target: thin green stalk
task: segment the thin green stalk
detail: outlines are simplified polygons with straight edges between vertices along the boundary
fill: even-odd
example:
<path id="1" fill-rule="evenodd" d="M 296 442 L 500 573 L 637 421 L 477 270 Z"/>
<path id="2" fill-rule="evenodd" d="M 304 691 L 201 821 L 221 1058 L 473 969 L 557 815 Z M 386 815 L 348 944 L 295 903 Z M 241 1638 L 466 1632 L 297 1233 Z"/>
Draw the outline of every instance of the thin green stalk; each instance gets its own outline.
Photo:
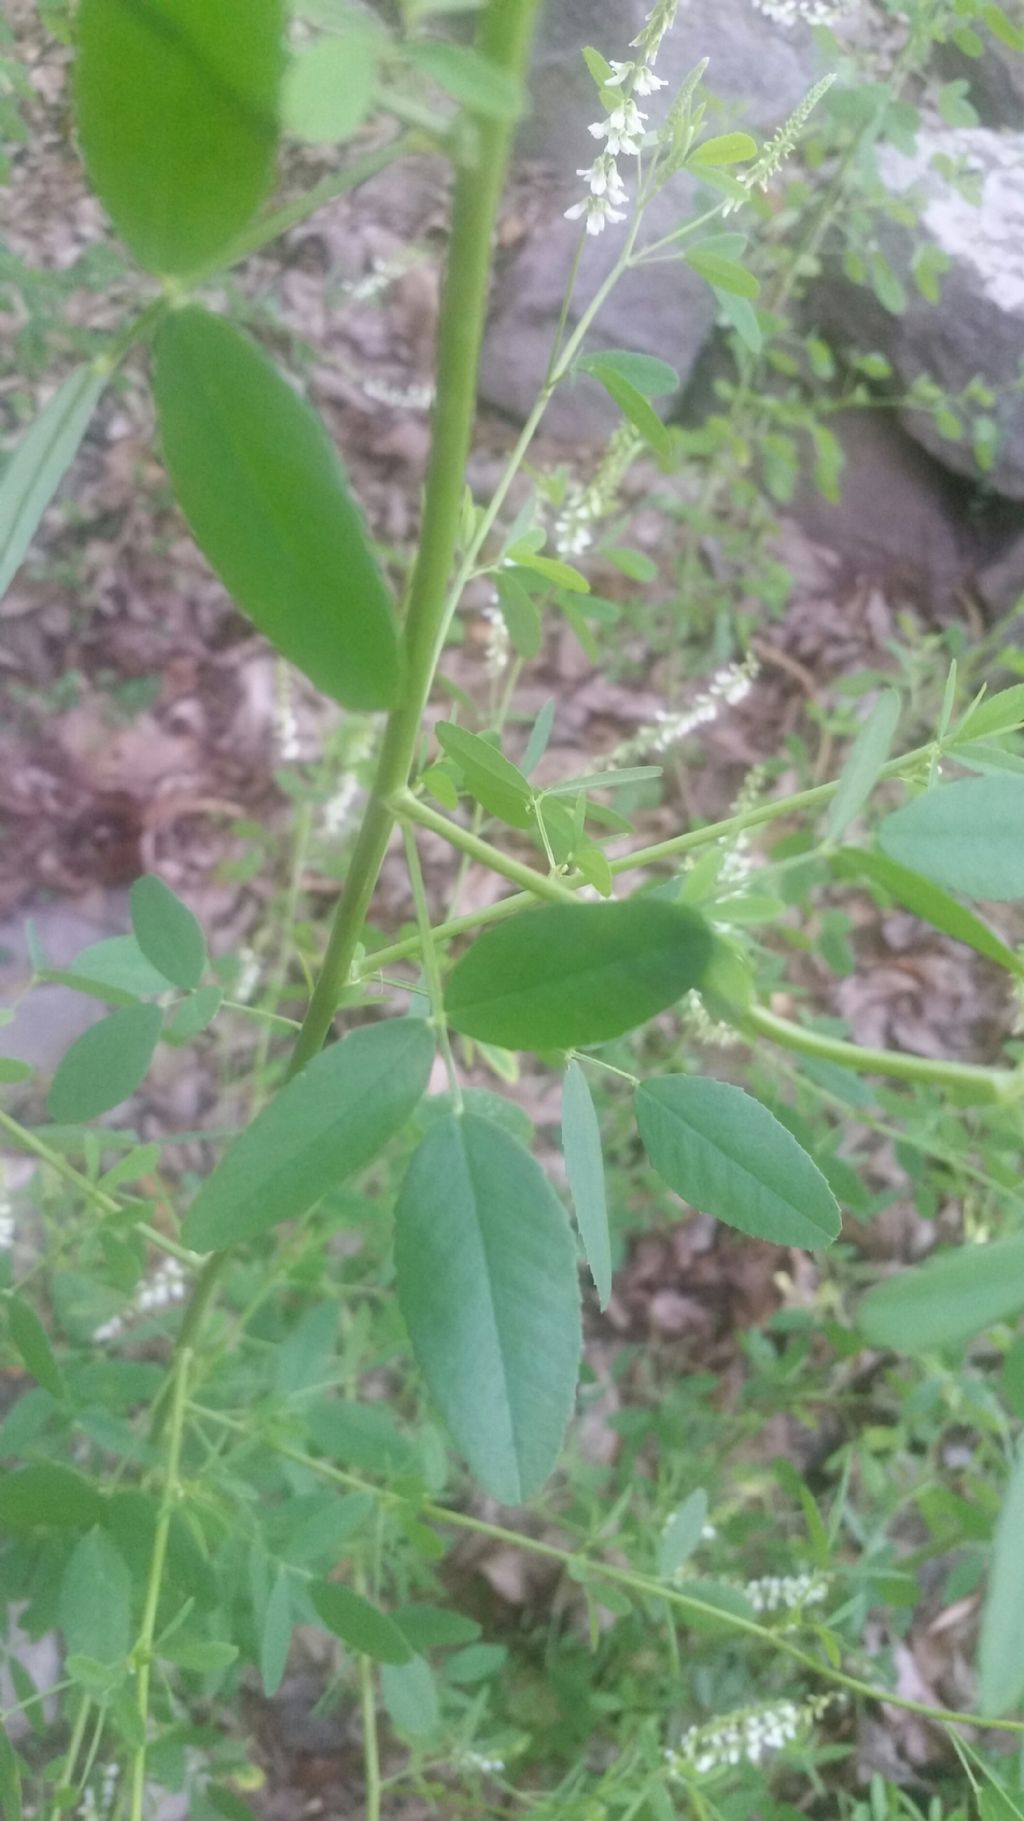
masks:
<path id="1" fill-rule="evenodd" d="M 437 400 L 424 501 L 423 532 L 412 579 L 404 638 L 404 686 L 401 700 L 389 718 L 380 753 L 376 778 L 356 843 L 322 967 L 293 1056 L 292 1070 L 298 1070 L 323 1046 L 345 985 L 394 825 L 391 799 L 408 784 L 425 709 L 448 625 L 450 579 L 459 539 L 465 473 L 475 415 L 477 379 L 490 277 L 492 238 L 512 134 L 509 122 L 477 118 L 478 158 L 460 171 L 456 187 L 437 361 Z M 491 0 L 481 18 L 479 50 L 498 67 L 519 80 L 525 71 L 538 0 Z"/>
<path id="2" fill-rule="evenodd" d="M 432 937 L 429 907 L 414 832 L 410 826 L 403 830 L 407 865 L 422 945 L 424 972 L 428 983 L 432 1016 L 442 1051 L 456 1110 L 461 1113 L 463 1109 L 462 1093 L 452 1051 L 444 1002 L 444 994 L 436 950 Z"/>
<path id="3" fill-rule="evenodd" d="M 780 799 L 761 804 L 719 821 L 610 860 L 612 875 L 627 873 L 697 850 L 791 814 L 823 806 L 833 797 L 841 782 L 836 779 Z M 433 941 L 443 943 L 528 909 L 536 896 L 550 895 L 551 880 L 527 867 L 528 889 L 481 909 L 449 920 L 433 928 Z M 378 951 L 366 959 L 357 976 L 360 981 L 376 976 L 382 968 L 417 955 L 420 950 L 419 936 L 412 936 Z M 914 749 L 886 764 L 880 776 L 893 778 L 926 762 L 934 748 L 930 745 Z M 562 883 L 563 889 L 573 892 L 586 883 L 581 874 L 570 874 Z M 418 810 L 426 807 L 417 801 Z"/>
<path id="4" fill-rule="evenodd" d="M 142 1737 L 132 1759 L 130 1821 L 144 1821 L 143 1810 L 146 1770 L 150 1675 L 158 1607 L 162 1586 L 172 1514 L 180 1494 L 180 1464 L 183 1441 L 188 1376 L 192 1355 L 186 1346 L 176 1353 L 172 1389 L 170 1422 L 163 1492 L 155 1530 L 140 1633 L 133 1654 L 136 1671 L 136 1708 Z"/>
<path id="5" fill-rule="evenodd" d="M 124 1205 L 79 1171 L 34 1132 L 0 1109 L 0 1126 L 18 1146 L 36 1156 L 107 1217 L 122 1215 L 127 1212 Z M 194 1270 L 201 1262 L 200 1256 L 182 1246 L 145 1222 L 135 1222 L 135 1229 L 156 1247 Z M 52 1265 L 55 1255 L 52 1251 L 46 1259 L 42 1259 L 19 1281 L 19 1288 L 41 1269 Z"/>
<path id="6" fill-rule="evenodd" d="M 304 871 L 313 829 L 313 807 L 307 800 L 300 804 L 297 812 L 287 890 L 282 911 L 282 925 L 285 935 L 269 984 L 269 995 L 276 1004 L 279 1000 L 286 984 Z M 252 1076 L 255 1085 L 250 1116 L 254 1118 L 267 1097 L 264 1081 L 274 1024 L 264 1019 L 252 1065 Z"/>
<path id="7" fill-rule="evenodd" d="M 997 1069 L 921 1057 L 907 1053 L 869 1048 L 809 1031 L 761 1007 L 751 1006 L 736 1018 L 737 1027 L 750 1035 L 764 1037 L 792 1051 L 859 1072 L 928 1084 L 944 1090 L 969 1094 L 974 1102 L 1005 1104 L 1024 1098 L 1024 1071 Z"/>
<path id="8" fill-rule="evenodd" d="M 543 874 L 503 853 L 479 836 L 437 812 L 405 790 L 393 800 L 394 813 L 403 821 L 414 822 L 438 835 L 455 848 L 511 882 L 523 886 L 530 895 L 558 902 L 575 902 L 576 893 L 548 874 Z"/>
<path id="9" fill-rule="evenodd" d="M 774 1648 L 814 1675 L 873 1702 L 898 1708 L 937 1723 L 972 1725 L 1024 1736 L 1024 1721 L 984 1719 L 966 1712 L 931 1706 L 872 1684 L 813 1656 L 783 1633 L 647 1576 L 599 1559 L 581 1550 L 570 1550 L 427 1500 L 418 1507 L 419 1515 L 428 1521 L 465 1530 L 496 1542 L 556 1561 L 566 1569 L 583 1570 L 596 1579 L 610 1581 L 638 1595 L 669 1604 L 683 1614 L 710 1620 Z M 369 1494 L 383 1503 L 405 1504 L 405 1495 L 382 1488 L 268 1436 L 264 1442 L 283 1458 L 288 1459 L 331 1482 Z M 206 1407 L 193 1406 L 200 1417 L 250 1437 L 248 1425 Z"/>
<path id="10" fill-rule="evenodd" d="M 70 1786 L 74 1776 L 78 1757 L 85 1734 L 92 1698 L 83 1694 L 80 1701 L 70 1737 L 61 1780 L 62 1785 L 66 1788 Z M 55 1801 L 52 1812 L 52 1821 L 61 1821 L 61 1817 L 66 1811 L 60 1801 Z"/>

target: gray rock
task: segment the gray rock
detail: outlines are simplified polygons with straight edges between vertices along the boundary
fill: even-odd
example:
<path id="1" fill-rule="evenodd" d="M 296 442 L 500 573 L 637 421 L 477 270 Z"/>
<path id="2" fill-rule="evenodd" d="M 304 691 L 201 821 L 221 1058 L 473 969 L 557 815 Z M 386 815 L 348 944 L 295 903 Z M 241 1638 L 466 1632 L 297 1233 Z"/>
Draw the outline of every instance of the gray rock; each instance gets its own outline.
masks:
<path id="1" fill-rule="evenodd" d="M 913 158 L 886 147 L 880 158 L 881 175 L 893 194 L 914 200 L 918 222 L 913 235 L 895 230 L 885 249 L 902 276 L 907 274 L 914 247 L 922 238 L 950 258 L 939 307 L 927 302 L 907 277 L 908 309 L 900 316 L 889 313 L 865 290 L 834 276 L 819 289 L 813 302 L 818 322 L 831 334 L 887 355 L 904 384 L 926 374 L 955 394 L 978 375 L 994 390 L 1002 442 L 988 483 L 997 491 L 1015 499 L 1024 499 L 1024 389 L 1020 386 L 1024 356 L 1024 134 L 998 133 L 984 128 L 956 129 L 935 128 L 921 131 Z M 924 411 L 906 412 L 904 421 L 910 433 L 951 470 L 980 479 L 969 442 L 947 442 Z M 981 207 L 967 200 L 931 166 L 936 155 L 968 162 L 981 182 Z"/>
<path id="2" fill-rule="evenodd" d="M 576 169 L 591 164 L 597 148 L 586 128 L 598 117 L 596 94 L 580 53 L 590 43 L 609 57 L 624 58 L 650 7 L 650 0 L 549 0 L 542 24 L 534 74 L 534 110 L 520 141 L 523 154 L 554 166 L 555 178 L 550 214 L 501 269 L 483 366 L 482 396 L 487 403 L 520 418 L 527 414 L 542 384 L 578 238 L 576 226 L 563 219 L 563 210 L 581 194 Z M 760 136 L 771 132 L 801 101 L 817 75 L 812 37 L 806 27 L 783 28 L 756 11 L 750 0 L 688 0 L 661 50 L 656 71 L 671 85 L 645 105 L 653 122 L 663 117 L 665 102 L 698 60 L 710 58 L 706 84 L 723 105 L 709 121 L 712 132 L 742 125 Z M 709 289 L 684 265 L 668 262 L 628 274 L 614 292 L 593 335 L 593 345 L 657 353 L 678 369 L 684 383 L 714 324 L 715 304 Z M 555 434 L 585 436 L 605 428 L 609 420 L 603 396 L 592 382 L 584 381 L 556 398 L 546 425 Z M 586 243 L 571 320 L 575 322 L 607 276 L 620 251 L 622 228 L 611 228 Z M 669 188 L 649 211 L 644 238 L 651 241 L 686 219 L 695 188 L 685 178 Z M 622 160 L 623 176 L 631 177 L 631 160 Z"/>
<path id="3" fill-rule="evenodd" d="M 844 459 L 840 500 L 833 505 L 809 484 L 802 487 L 791 511 L 803 529 L 817 542 L 835 552 L 857 577 L 882 584 L 891 597 L 946 608 L 970 582 L 988 554 L 984 537 L 962 510 L 960 483 L 936 463 L 907 434 L 891 414 L 859 408 L 832 419 L 830 426 L 839 439 Z"/>

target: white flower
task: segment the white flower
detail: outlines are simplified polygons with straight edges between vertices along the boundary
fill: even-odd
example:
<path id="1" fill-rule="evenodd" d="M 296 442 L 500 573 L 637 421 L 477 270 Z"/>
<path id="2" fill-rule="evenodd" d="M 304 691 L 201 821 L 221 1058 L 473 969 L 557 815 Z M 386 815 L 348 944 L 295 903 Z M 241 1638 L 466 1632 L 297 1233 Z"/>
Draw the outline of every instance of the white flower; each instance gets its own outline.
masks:
<path id="1" fill-rule="evenodd" d="M 482 611 L 488 623 L 488 633 L 484 657 L 485 676 L 496 681 L 507 669 L 510 651 L 510 638 L 504 617 L 496 604 L 491 604 Z"/>
<path id="2" fill-rule="evenodd" d="M 632 99 L 623 99 L 621 106 L 613 110 L 606 120 L 591 124 L 588 130 L 594 138 L 607 140 L 607 151 L 613 156 L 621 154 L 638 156 L 641 150 L 647 116 L 640 111 Z"/>
<path id="3" fill-rule="evenodd" d="M 704 1726 L 692 1727 L 681 1738 L 679 1751 L 669 1750 L 665 1755 L 670 1776 L 685 1777 L 687 1772 L 703 1775 L 723 1767 L 734 1767 L 745 1761 L 758 1764 L 767 1751 L 780 1750 L 795 1740 L 826 1711 L 835 1697 L 825 1696 L 811 1698 L 801 1706 L 786 1699 L 771 1707 L 742 1710 L 719 1718 Z"/>
<path id="4" fill-rule="evenodd" d="M 641 65 L 638 70 L 634 84 L 634 93 L 642 97 L 650 96 L 662 88 L 668 86 L 667 80 L 657 77 L 648 65 Z"/>
<path id="5" fill-rule="evenodd" d="M 828 1592 L 828 1577 L 812 1573 L 805 1573 L 798 1576 L 769 1576 L 747 1583 L 743 1591 L 756 1613 L 790 1611 L 824 1601 Z"/>
<path id="6" fill-rule="evenodd" d="M 597 197 L 591 196 L 573 205 L 565 211 L 565 219 L 576 220 L 586 216 L 586 233 L 596 236 L 601 233 L 609 222 L 616 223 L 624 222 L 627 218 L 625 213 L 612 207 L 607 197 Z"/>
<path id="7" fill-rule="evenodd" d="M 260 977 L 260 964 L 256 952 L 247 944 L 239 952 L 239 970 L 234 990 L 236 999 L 241 1003 L 246 1004 L 250 1001 L 259 983 Z"/>
<path id="8" fill-rule="evenodd" d="M 598 157 L 592 166 L 578 169 L 576 174 L 585 179 L 592 195 L 599 197 L 606 197 L 611 204 L 617 207 L 628 201 L 628 194 L 615 161 L 610 155 L 605 154 Z"/>
<path id="9" fill-rule="evenodd" d="M 664 754 L 679 744 L 698 728 L 716 720 L 724 708 L 735 706 L 748 695 L 758 671 L 757 658 L 751 657 L 742 663 L 726 666 L 714 674 L 707 686 L 686 709 L 678 711 L 660 711 L 653 723 L 641 727 L 633 738 L 615 748 L 606 761 L 610 765 L 630 763 L 647 753 Z"/>

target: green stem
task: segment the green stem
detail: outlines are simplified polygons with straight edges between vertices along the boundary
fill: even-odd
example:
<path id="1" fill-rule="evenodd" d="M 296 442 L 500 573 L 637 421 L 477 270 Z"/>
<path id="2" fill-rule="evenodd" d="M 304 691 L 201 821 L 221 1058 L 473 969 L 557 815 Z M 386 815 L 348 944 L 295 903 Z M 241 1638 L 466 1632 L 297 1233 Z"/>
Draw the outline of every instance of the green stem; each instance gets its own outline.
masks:
<path id="1" fill-rule="evenodd" d="M 736 1016 L 737 1028 L 749 1034 L 764 1037 L 788 1049 L 859 1072 L 929 1084 L 945 1090 L 969 1094 L 974 1103 L 1007 1103 L 1024 1098 L 1024 1073 L 919 1057 L 908 1053 L 869 1048 L 810 1031 L 761 1007 L 751 1006 Z"/>
<path id="2" fill-rule="evenodd" d="M 530 895 L 561 903 L 575 901 L 575 891 L 549 875 L 543 874 L 505 854 L 471 831 L 437 812 L 407 791 L 402 791 L 393 800 L 394 813 L 403 821 L 414 822 L 443 838 L 450 845 L 511 882 L 523 886 Z"/>
<path id="3" fill-rule="evenodd" d="M 5 1131 L 18 1146 L 36 1156 L 107 1217 L 119 1216 L 127 1212 L 120 1202 L 80 1172 L 34 1132 L 0 1109 L 0 1130 Z M 200 1265 L 200 1257 L 144 1222 L 135 1222 L 135 1229 L 156 1247 L 193 1269 Z M 54 1255 L 52 1251 L 45 1260 L 41 1260 L 21 1279 L 24 1284 L 34 1272 L 53 1263 Z"/>
<path id="4" fill-rule="evenodd" d="M 163 1492 L 155 1530 L 140 1633 L 133 1655 L 136 1666 L 136 1706 L 142 1737 L 132 1759 L 130 1821 L 142 1821 L 146 1770 L 150 1672 L 159 1602 L 162 1586 L 172 1514 L 180 1494 L 179 1472 L 183 1438 L 188 1374 L 192 1356 L 186 1346 L 176 1353 L 171 1402 L 171 1414 Z"/>
<path id="5" fill-rule="evenodd" d="M 799 811 L 821 807 L 830 800 L 840 786 L 837 779 L 772 802 L 763 803 L 720 821 L 610 860 L 612 875 L 627 873 L 702 848 Z M 550 895 L 551 880 L 526 867 L 527 889 L 480 910 L 451 919 L 433 928 L 433 940 L 440 944 L 527 910 L 536 896 Z M 359 972 L 359 980 L 374 977 L 384 968 L 420 953 L 420 937 L 412 936 L 369 955 Z M 925 762 L 933 750 L 931 745 L 914 749 L 885 765 L 882 777 L 897 776 Z M 573 892 L 586 882 L 580 874 L 571 874 L 564 881 L 561 889 Z M 425 808 L 417 799 L 417 810 Z"/>
<path id="6" fill-rule="evenodd" d="M 892 1706 L 938 1723 L 981 1726 L 1024 1736 L 1024 1721 L 984 1720 L 965 1712 L 930 1706 L 881 1688 L 822 1661 L 778 1631 L 652 1578 L 607 1562 L 579 1550 L 570 1550 L 427 1500 L 417 1507 L 419 1515 L 428 1521 L 466 1530 L 496 1542 L 556 1561 L 566 1569 L 585 1570 L 596 1579 L 610 1581 L 642 1597 L 666 1603 L 683 1613 L 718 1624 L 771 1646 L 814 1675 L 873 1702 Z M 366 1493 L 383 1503 L 406 1504 L 405 1495 L 385 1489 L 267 1436 L 264 1442 L 280 1455 L 333 1483 Z M 252 1439 L 249 1425 L 208 1408 L 193 1406 L 199 1416 Z"/>
<path id="7" fill-rule="evenodd" d="M 406 859 L 422 946 L 424 973 L 428 984 L 432 1016 L 441 1046 L 456 1111 L 463 1112 L 462 1093 L 452 1051 L 444 1002 L 444 994 L 437 954 L 432 935 L 429 909 L 420 861 L 413 829 L 407 826 L 404 831 Z"/>
<path id="8" fill-rule="evenodd" d="M 407 785 L 425 711 L 449 619 L 448 589 L 460 531 L 465 475 L 475 414 L 477 379 L 489 285 L 492 238 L 511 139 L 510 123 L 477 117 L 478 155 L 472 167 L 464 166 L 457 178 L 437 362 L 437 400 L 424 501 L 423 532 L 412 579 L 404 639 L 404 687 L 400 702 L 390 716 L 381 749 L 376 778 L 355 847 L 321 971 L 292 1058 L 292 1071 L 300 1069 L 324 1044 L 349 972 L 396 819 L 390 800 Z M 495 65 L 519 80 L 525 71 L 537 0 L 490 0 L 480 22 L 479 50 Z"/>

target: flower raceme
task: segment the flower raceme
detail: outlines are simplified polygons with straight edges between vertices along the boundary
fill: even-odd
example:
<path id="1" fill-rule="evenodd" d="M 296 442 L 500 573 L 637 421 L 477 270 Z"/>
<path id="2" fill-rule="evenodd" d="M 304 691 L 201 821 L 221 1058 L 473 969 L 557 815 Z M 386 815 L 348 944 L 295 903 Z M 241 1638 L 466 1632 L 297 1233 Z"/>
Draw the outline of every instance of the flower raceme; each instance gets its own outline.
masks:
<path id="1" fill-rule="evenodd" d="M 606 105 L 616 93 L 605 117 L 591 124 L 588 131 L 594 138 L 605 142 L 605 148 L 591 166 L 579 169 L 577 174 L 586 181 L 589 193 L 564 212 L 568 220 L 585 220 L 587 235 L 597 236 L 610 224 L 625 222 L 628 193 L 616 161 L 619 156 L 639 158 L 642 149 L 648 116 L 637 106 L 637 97 L 645 98 L 667 85 L 655 72 L 654 65 L 663 39 L 675 16 L 679 0 L 663 0 L 651 11 L 640 34 L 630 47 L 642 53 L 635 61 L 614 61 L 604 66 L 607 72 L 601 85 Z"/>

